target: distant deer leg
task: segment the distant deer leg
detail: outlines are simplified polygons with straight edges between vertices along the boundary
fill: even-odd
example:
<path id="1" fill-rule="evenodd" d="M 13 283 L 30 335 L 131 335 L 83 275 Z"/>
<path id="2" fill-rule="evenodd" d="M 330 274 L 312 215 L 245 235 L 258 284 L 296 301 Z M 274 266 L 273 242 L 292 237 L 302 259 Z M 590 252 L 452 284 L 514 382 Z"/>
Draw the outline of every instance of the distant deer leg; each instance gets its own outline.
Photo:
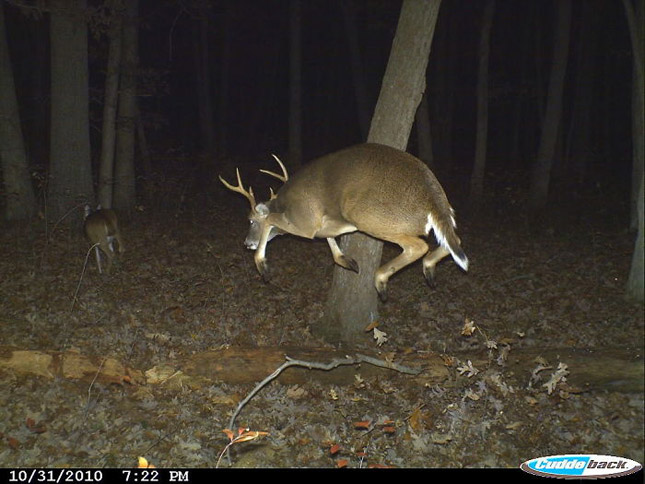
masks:
<path id="1" fill-rule="evenodd" d="M 435 282 L 435 267 L 438 262 L 450 254 L 449 250 L 442 246 L 439 246 L 438 248 L 431 252 L 426 255 L 423 259 L 423 273 L 425 278 L 427 282 L 430 286 L 434 286 Z"/>
<path id="2" fill-rule="evenodd" d="M 99 273 L 100 274 L 102 274 L 102 271 L 100 257 L 99 249 L 98 245 L 94 247 L 93 251 L 95 252 L 95 256 Z"/>
<path id="3" fill-rule="evenodd" d="M 382 238 L 387 241 L 394 242 L 402 248 L 403 252 L 398 256 L 378 269 L 375 278 L 375 283 L 376 289 L 382 301 L 387 300 L 387 283 L 390 277 L 404 267 L 419 259 L 427 252 L 429 248 L 426 242 L 420 238 L 415 236 L 399 236 L 395 237 Z"/>
<path id="4" fill-rule="evenodd" d="M 345 268 L 353 271 L 357 273 L 359 272 L 359 267 L 356 261 L 352 258 L 345 255 L 341 250 L 333 237 L 330 237 L 326 239 L 330 247 L 333 257 L 334 261 L 339 265 Z"/>
<path id="5" fill-rule="evenodd" d="M 109 242 L 106 239 L 105 242 L 101 242 L 100 247 L 102 252 L 104 253 L 107 260 L 106 265 L 105 272 L 109 274 L 111 270 L 114 255 Z M 97 260 L 98 258 L 98 252 L 97 254 Z M 99 268 L 100 270 L 100 263 Z"/>
<path id="6" fill-rule="evenodd" d="M 125 250 L 125 248 L 123 243 L 119 232 L 116 232 L 114 235 L 114 239 L 117 241 L 118 245 L 118 251 L 121 255 Z"/>
<path id="7" fill-rule="evenodd" d="M 113 255 L 112 251 L 107 251 L 109 252 L 105 252 L 105 253 L 107 257 L 106 269 L 106 273 L 109 274 L 111 271 L 113 260 Z"/>

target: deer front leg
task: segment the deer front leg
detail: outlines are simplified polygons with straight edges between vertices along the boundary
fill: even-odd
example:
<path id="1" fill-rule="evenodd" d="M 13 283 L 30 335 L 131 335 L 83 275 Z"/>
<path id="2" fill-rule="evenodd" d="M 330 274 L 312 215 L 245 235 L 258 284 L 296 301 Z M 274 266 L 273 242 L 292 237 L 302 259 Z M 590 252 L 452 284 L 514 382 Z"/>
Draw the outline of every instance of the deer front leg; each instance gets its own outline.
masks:
<path id="1" fill-rule="evenodd" d="M 334 261 L 340 266 L 353 271 L 359 274 L 359 266 L 353 258 L 347 256 L 342 252 L 337 243 L 333 237 L 330 237 L 326 239 L 330 247 L 333 257 Z"/>
<path id="2" fill-rule="evenodd" d="M 269 240 L 269 236 L 273 227 L 273 226 L 267 223 L 263 227 L 262 233 L 261 233 L 257 248 L 254 254 L 254 259 L 257 270 L 265 281 L 265 282 L 269 280 L 268 266 L 266 261 L 266 257 L 265 253 L 267 244 Z"/>

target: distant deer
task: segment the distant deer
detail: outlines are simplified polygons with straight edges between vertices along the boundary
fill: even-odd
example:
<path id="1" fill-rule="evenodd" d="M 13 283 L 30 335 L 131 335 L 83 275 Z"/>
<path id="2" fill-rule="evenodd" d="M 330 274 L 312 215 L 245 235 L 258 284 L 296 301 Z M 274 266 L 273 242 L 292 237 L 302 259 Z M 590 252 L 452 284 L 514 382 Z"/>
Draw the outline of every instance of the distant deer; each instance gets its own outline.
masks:
<path id="1" fill-rule="evenodd" d="M 96 211 L 92 212 L 90 205 L 85 205 L 85 212 L 84 231 L 88 240 L 96 247 L 94 247 L 99 273 L 102 273 L 99 249 L 104 253 L 107 258 L 106 272 L 110 272 L 115 253 L 114 243 L 115 239 L 117 241 L 119 254 L 124 252 L 124 247 L 120 233 L 116 213 L 110 209 L 101 209 L 99 205 Z"/>
<path id="2" fill-rule="evenodd" d="M 236 169 L 238 186 L 233 186 L 220 177 L 220 181 L 229 189 L 245 196 L 251 202 L 250 229 L 245 241 L 246 247 L 255 251 L 254 260 L 259 273 L 266 278 L 267 266 L 265 254 L 267 243 L 276 236 L 286 233 L 308 238 L 327 238 L 335 263 L 358 273 L 357 262 L 342 252 L 334 238 L 357 230 L 379 239 L 395 243 L 402 248 L 402 253 L 378 269 L 375 278 L 375 287 L 382 301 L 387 298 L 387 282 L 392 275 L 423 256 L 423 273 L 429 283 L 433 281 L 436 264 L 449 254 L 463 270 L 468 270 L 468 259 L 455 232 L 456 223 L 453 210 L 438 180 L 423 162 L 408 153 L 383 145 L 369 143 L 353 146 L 322 157 L 305 165 L 291 179 L 281 161 L 273 154 L 282 170 L 282 175 L 265 170 L 260 171 L 284 181 L 282 186 L 266 203 L 256 203 L 252 188 L 244 189 L 238 169 Z M 440 246 L 428 254 L 429 246 L 421 237 L 428 236 L 432 229 Z"/>

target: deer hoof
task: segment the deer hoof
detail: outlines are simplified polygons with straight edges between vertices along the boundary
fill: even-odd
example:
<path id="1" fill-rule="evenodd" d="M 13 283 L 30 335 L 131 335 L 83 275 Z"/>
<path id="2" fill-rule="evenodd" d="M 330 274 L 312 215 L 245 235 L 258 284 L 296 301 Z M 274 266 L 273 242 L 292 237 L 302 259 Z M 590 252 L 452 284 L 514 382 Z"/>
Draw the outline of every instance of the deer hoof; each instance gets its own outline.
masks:
<path id="1" fill-rule="evenodd" d="M 342 266 L 356 273 L 359 273 L 359 267 L 356 261 L 352 258 L 345 256 L 344 255 L 342 259 L 343 263 Z"/>
<path id="2" fill-rule="evenodd" d="M 262 259 L 260 260 L 256 260 L 256 266 L 258 271 L 264 280 L 267 281 L 269 278 L 269 271 L 266 259 Z"/>
<path id="3" fill-rule="evenodd" d="M 376 289 L 380 299 L 383 303 L 387 301 L 387 284 L 386 282 L 382 282 L 378 281 L 376 285 Z"/>
<path id="4" fill-rule="evenodd" d="M 424 266 L 423 273 L 426 281 L 429 287 L 434 288 L 432 289 L 436 288 L 435 272 L 435 268 L 434 267 L 430 267 L 426 268 Z"/>

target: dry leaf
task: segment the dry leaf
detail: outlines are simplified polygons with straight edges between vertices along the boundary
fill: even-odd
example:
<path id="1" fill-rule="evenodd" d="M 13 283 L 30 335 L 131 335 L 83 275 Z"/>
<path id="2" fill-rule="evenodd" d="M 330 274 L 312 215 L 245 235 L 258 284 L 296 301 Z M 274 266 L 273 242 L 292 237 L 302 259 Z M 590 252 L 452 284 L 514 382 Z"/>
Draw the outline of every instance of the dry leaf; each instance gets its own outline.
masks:
<path id="1" fill-rule="evenodd" d="M 138 459 L 138 468 L 155 468 L 155 466 L 151 464 L 143 457 L 139 456 Z"/>
<path id="2" fill-rule="evenodd" d="M 388 341 L 387 335 L 388 334 L 384 332 L 379 330 L 378 328 L 374 327 L 373 330 L 373 336 L 377 343 L 377 347 L 382 345 Z"/>
<path id="3" fill-rule="evenodd" d="M 430 422 L 430 418 L 428 414 L 422 410 L 422 407 L 416 407 L 408 419 L 409 426 L 418 436 L 424 428 L 428 426 Z"/>
<path id="4" fill-rule="evenodd" d="M 378 321 L 373 321 L 365 327 L 364 331 L 367 332 L 371 331 L 379 325 Z"/>
<path id="5" fill-rule="evenodd" d="M 477 329 L 474 323 L 474 321 L 466 319 L 463 327 L 461 333 L 464 336 L 471 336 L 475 331 Z"/>

